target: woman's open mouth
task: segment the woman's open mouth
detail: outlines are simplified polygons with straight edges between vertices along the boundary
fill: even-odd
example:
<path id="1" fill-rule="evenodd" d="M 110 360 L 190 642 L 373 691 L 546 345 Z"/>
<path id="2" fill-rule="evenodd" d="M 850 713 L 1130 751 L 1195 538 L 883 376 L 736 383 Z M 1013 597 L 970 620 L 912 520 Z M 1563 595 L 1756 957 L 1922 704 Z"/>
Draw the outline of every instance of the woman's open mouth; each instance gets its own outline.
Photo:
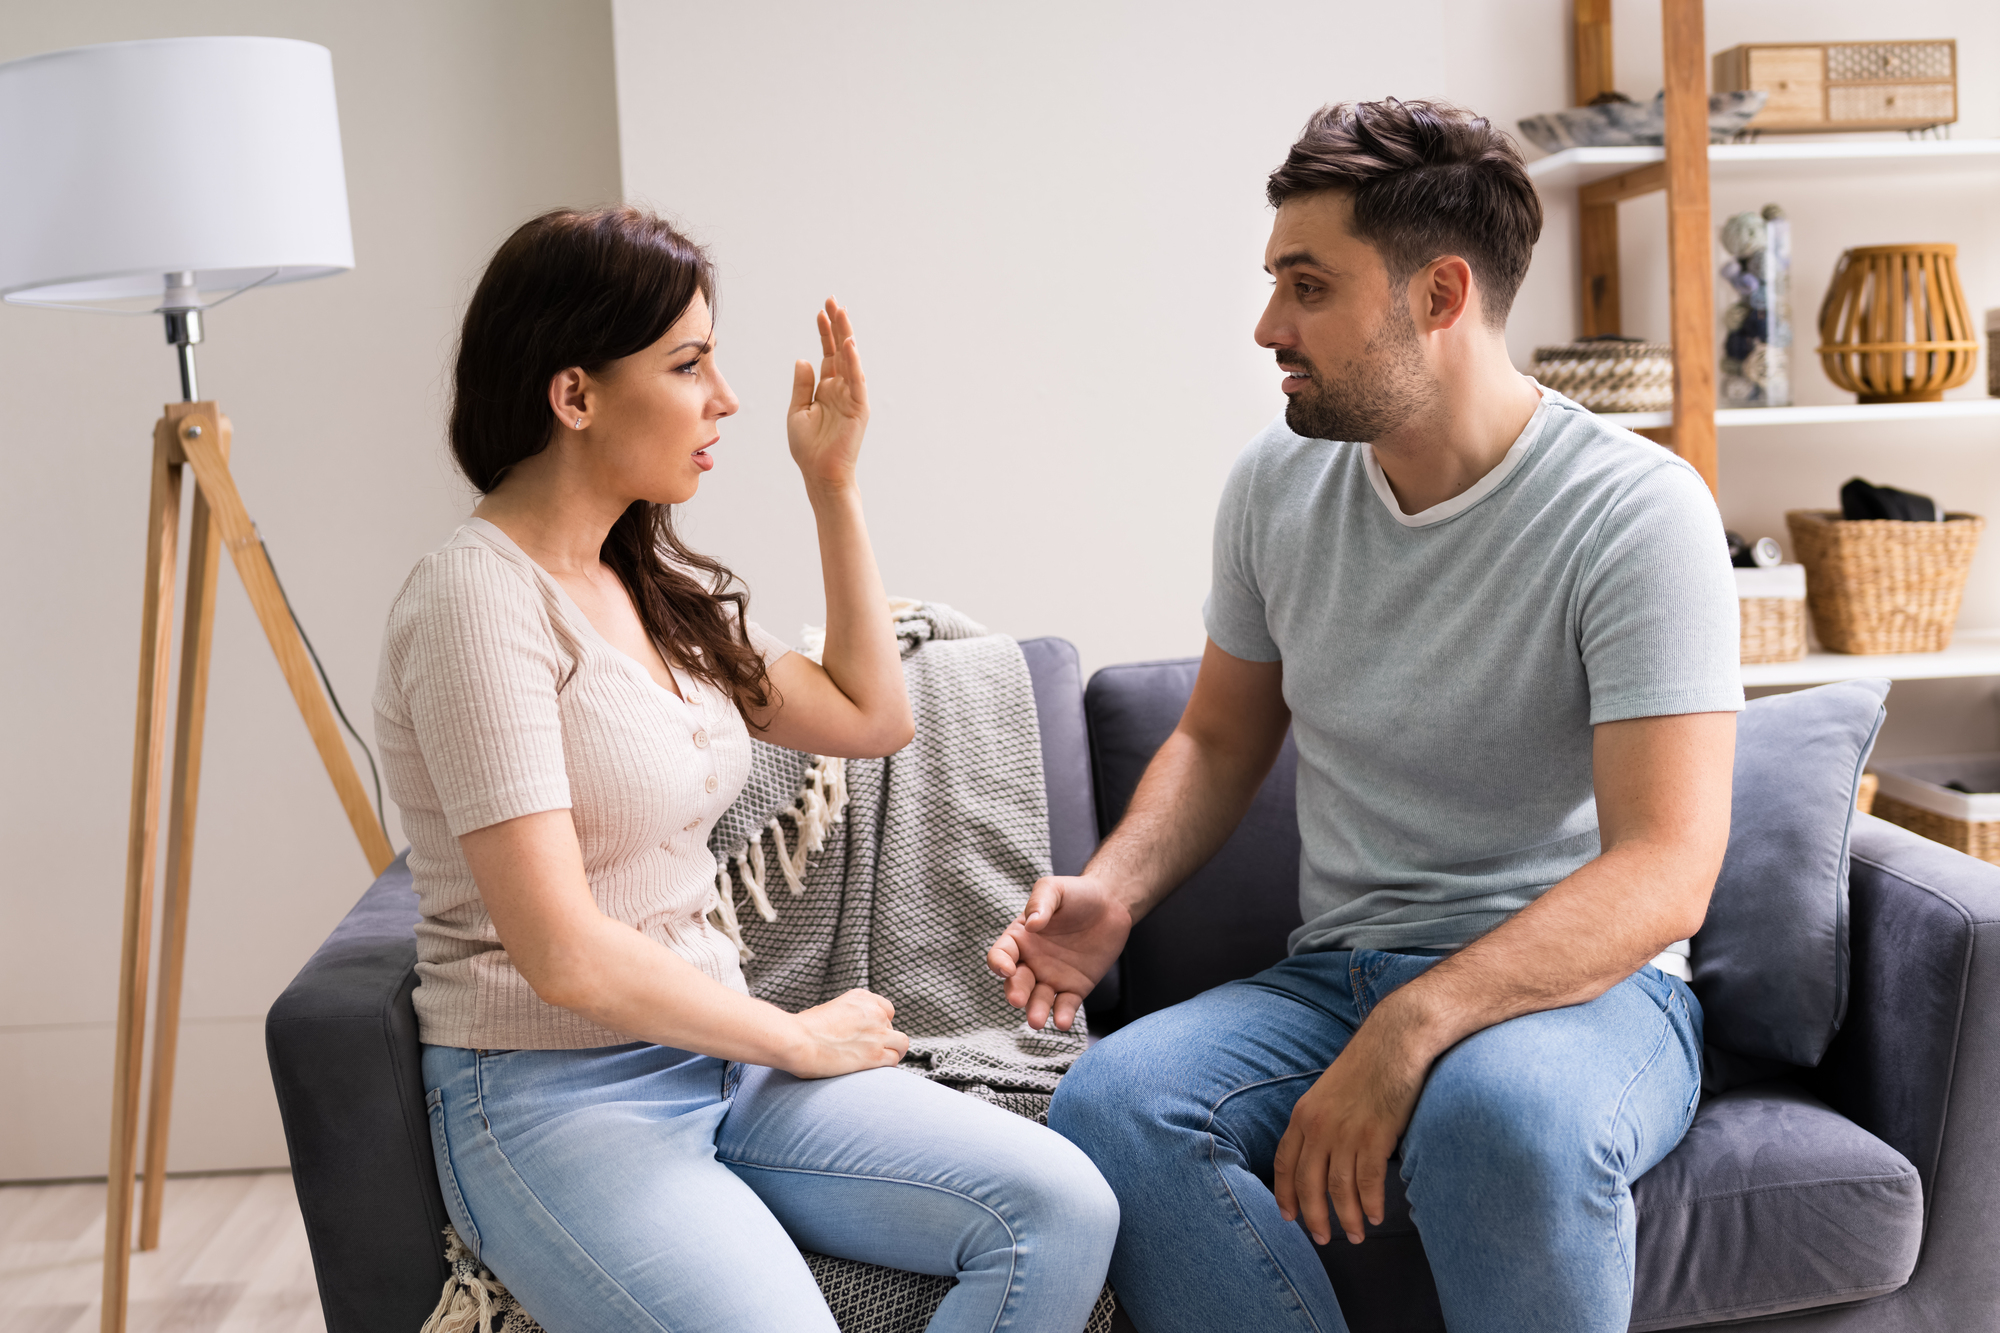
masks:
<path id="1" fill-rule="evenodd" d="M 712 469 L 715 465 L 715 461 L 709 452 L 709 448 L 720 440 L 718 436 L 693 453 L 692 457 L 698 467 L 705 472 Z"/>

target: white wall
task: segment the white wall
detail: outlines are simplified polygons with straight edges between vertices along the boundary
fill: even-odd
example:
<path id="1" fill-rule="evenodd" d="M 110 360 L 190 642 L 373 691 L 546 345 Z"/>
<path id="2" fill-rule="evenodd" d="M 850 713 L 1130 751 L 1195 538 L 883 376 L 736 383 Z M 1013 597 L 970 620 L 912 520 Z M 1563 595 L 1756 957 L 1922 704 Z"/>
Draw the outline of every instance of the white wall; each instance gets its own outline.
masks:
<path id="1" fill-rule="evenodd" d="M 628 196 L 679 217 L 712 247 L 721 269 L 721 362 L 744 400 L 686 528 L 749 580 L 760 620 L 785 636 L 819 613 L 812 526 L 782 444 L 789 360 L 812 353 L 811 310 L 830 291 L 853 306 L 876 404 L 864 474 L 878 550 L 892 591 L 940 599 L 1015 635 L 1065 634 L 1094 666 L 1199 651 L 1211 511 L 1230 458 L 1282 405 L 1270 359 L 1249 336 L 1262 300 L 1263 180 L 1314 107 L 1339 98 L 1447 96 L 1505 125 L 1568 102 L 1568 0 L 1418 0 L 1398 5 L 1021 4 L 993 7 L 875 4 L 746 8 L 616 0 L 622 162 Z M 1760 430 L 1723 437 L 1723 515 L 1747 534 L 1782 534 L 1784 508 L 1830 505 L 1849 474 L 1932 491 L 1955 506 L 2000 517 L 1992 423 Z M 2000 305 L 2000 255 L 1989 226 L 2000 175 L 1979 179 L 1822 182 L 1776 192 L 1797 220 L 1796 311 L 1804 340 L 1838 250 L 1857 243 L 1938 237 L 1959 240 L 1974 306 Z M 1710 50 L 1746 41 L 1957 36 L 1963 63 L 1961 138 L 2000 134 L 2000 10 L 1974 0 L 1907 6 L 1891 18 L 1863 0 L 1751 0 L 1707 7 Z M 2000 747 L 1989 682 L 1899 685 L 1884 751 Z M 1515 359 L 1576 333 L 1574 205 L 1551 199 L 1546 233 L 1511 325 Z M 1627 332 L 1665 337 L 1664 209 L 1658 196 L 1624 206 Z M 1658 0 L 1620 0 L 1615 34 L 1621 86 L 1644 99 L 1660 87 Z M 1981 552 L 1963 622 L 2000 626 L 2000 540 Z M 1716 216 L 1766 202 L 1771 190 L 1717 189 Z M 1840 400 L 1808 360 L 1800 401 Z"/>
<path id="2" fill-rule="evenodd" d="M 44 5 L 11 0 L 0 7 L 0 61 L 73 45 L 145 37 L 240 33 L 306 38 L 334 53 L 358 268 L 344 277 L 250 294 L 209 316 L 201 385 L 234 418 L 235 475 L 350 714 L 364 730 L 386 608 L 416 557 L 445 540 L 468 506 L 442 445 L 443 371 L 462 303 L 489 251 L 520 220 L 549 206 L 618 196 L 609 10 L 602 0 L 342 0 L 200 0 Z M 9 469 L 0 497 L 0 687 L 11 702 L 0 714 L 0 1180 L 104 1173 L 152 421 L 179 387 L 159 322 L 0 306 L 0 453 Z M 216 630 L 172 1169 L 283 1165 L 286 1157 L 263 1050 L 263 1012 L 371 878 L 234 575 L 225 562 Z"/>
<path id="3" fill-rule="evenodd" d="M 862 478 L 890 591 L 942 600 L 1017 637 L 1057 633 L 1076 641 L 1087 665 L 1199 652 L 1213 502 L 1231 458 L 1282 407 L 1271 358 L 1249 336 L 1265 297 L 1263 182 L 1311 111 L 1334 97 L 1451 95 L 1510 122 L 1560 97 L 1567 67 L 1554 2 L 1543 40 L 1500 6 L 1445 0 L 1395 5 L 1010 4 L 738 7 L 616 0 L 622 157 L 627 196 L 679 217 L 712 248 L 720 269 L 720 363 L 744 401 L 686 523 L 695 540 L 747 578 L 759 620 L 789 637 L 821 607 L 812 521 L 784 447 L 782 418 L 793 357 L 813 354 L 812 310 L 830 292 L 852 306 L 875 405 Z"/>

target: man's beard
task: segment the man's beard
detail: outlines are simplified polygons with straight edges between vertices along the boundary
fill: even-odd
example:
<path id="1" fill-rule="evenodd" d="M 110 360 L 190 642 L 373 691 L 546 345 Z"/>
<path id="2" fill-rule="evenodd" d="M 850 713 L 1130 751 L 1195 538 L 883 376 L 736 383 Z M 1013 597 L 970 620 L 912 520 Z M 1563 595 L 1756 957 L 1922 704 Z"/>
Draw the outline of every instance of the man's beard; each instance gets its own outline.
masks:
<path id="1" fill-rule="evenodd" d="M 1285 416 L 1287 426 L 1301 437 L 1334 441 L 1373 442 L 1397 429 L 1437 398 L 1438 386 L 1425 363 L 1411 316 L 1404 302 L 1392 301 L 1383 327 L 1365 345 L 1360 359 L 1346 363 L 1339 378 L 1327 377 L 1296 351 L 1280 353 L 1279 364 L 1309 377 L 1308 386 L 1289 395 Z"/>

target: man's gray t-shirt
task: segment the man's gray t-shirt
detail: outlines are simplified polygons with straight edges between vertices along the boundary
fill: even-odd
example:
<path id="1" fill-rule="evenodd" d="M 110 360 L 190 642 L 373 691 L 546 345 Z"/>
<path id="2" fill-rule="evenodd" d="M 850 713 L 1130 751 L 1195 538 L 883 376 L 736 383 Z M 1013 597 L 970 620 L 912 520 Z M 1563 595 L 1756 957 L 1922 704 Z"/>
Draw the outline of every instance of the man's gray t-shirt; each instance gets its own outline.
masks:
<path id="1" fill-rule="evenodd" d="M 1549 391 L 1505 460 L 1466 493 L 1415 516 L 1403 516 L 1367 445 L 1302 439 L 1278 420 L 1252 441 L 1232 469 L 1218 513 L 1206 632 L 1221 650 L 1248 661 L 1280 661 L 1297 744 L 1302 926 L 1290 936 L 1292 952 L 1356 948 L 1457 948 L 1493 928 L 1600 853 L 1592 780 L 1592 726 L 1631 718 L 1741 709 L 1737 600 L 1718 512 L 1698 473 L 1661 446 L 1608 426 L 1567 398 Z"/>

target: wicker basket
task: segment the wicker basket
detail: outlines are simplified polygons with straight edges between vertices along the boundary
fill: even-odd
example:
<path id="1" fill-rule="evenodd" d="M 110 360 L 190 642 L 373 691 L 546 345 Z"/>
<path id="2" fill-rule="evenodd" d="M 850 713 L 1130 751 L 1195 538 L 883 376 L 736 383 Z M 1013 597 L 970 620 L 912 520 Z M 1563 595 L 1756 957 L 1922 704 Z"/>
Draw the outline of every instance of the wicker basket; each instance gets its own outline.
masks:
<path id="1" fill-rule="evenodd" d="M 1798 600 L 1775 598 L 1740 598 L 1741 653 L 1740 662 L 1744 664 L 1793 662 L 1803 658 L 1805 651 L 1805 605 Z"/>
<path id="2" fill-rule="evenodd" d="M 2000 756 L 1990 754 L 1893 761 L 1876 765 L 1879 784 L 1871 810 L 1877 817 L 1988 862 L 2000 865 L 2000 795 L 1983 789 L 1968 793 L 1949 789 L 1942 784 L 1955 778 L 1982 789 L 2000 785 Z"/>
<path id="3" fill-rule="evenodd" d="M 1807 570 L 1808 608 L 1820 643 L 1829 651 L 1859 654 L 1934 652 L 1949 647 L 1971 561 L 1984 520 L 1968 514 L 1950 514 L 1940 523 L 1875 520 L 1847 521 L 1830 511 L 1794 510 L 1786 514 L 1794 552 Z"/>
<path id="4" fill-rule="evenodd" d="M 1735 569 L 1739 601 L 1740 662 L 1744 664 L 1792 662 L 1803 658 L 1806 648 L 1806 581 L 1799 565 L 1783 565 L 1769 569 Z"/>
<path id="5" fill-rule="evenodd" d="M 1856 789 L 1856 808 L 1863 814 L 1873 813 L 1873 806 L 1878 794 L 1879 782 L 1878 775 L 1872 772 L 1864 772 L 1858 781 Z"/>
<path id="6" fill-rule="evenodd" d="M 1941 814 L 1909 804 L 1878 791 L 1871 813 L 1891 823 L 1987 862 L 2000 865 L 2000 820 L 1964 820 Z"/>
<path id="7" fill-rule="evenodd" d="M 1673 386 L 1672 346 L 1607 339 L 1535 348 L 1531 374 L 1540 384 L 1568 397 L 1592 412 L 1643 412 L 1668 410 L 1672 406 Z"/>

